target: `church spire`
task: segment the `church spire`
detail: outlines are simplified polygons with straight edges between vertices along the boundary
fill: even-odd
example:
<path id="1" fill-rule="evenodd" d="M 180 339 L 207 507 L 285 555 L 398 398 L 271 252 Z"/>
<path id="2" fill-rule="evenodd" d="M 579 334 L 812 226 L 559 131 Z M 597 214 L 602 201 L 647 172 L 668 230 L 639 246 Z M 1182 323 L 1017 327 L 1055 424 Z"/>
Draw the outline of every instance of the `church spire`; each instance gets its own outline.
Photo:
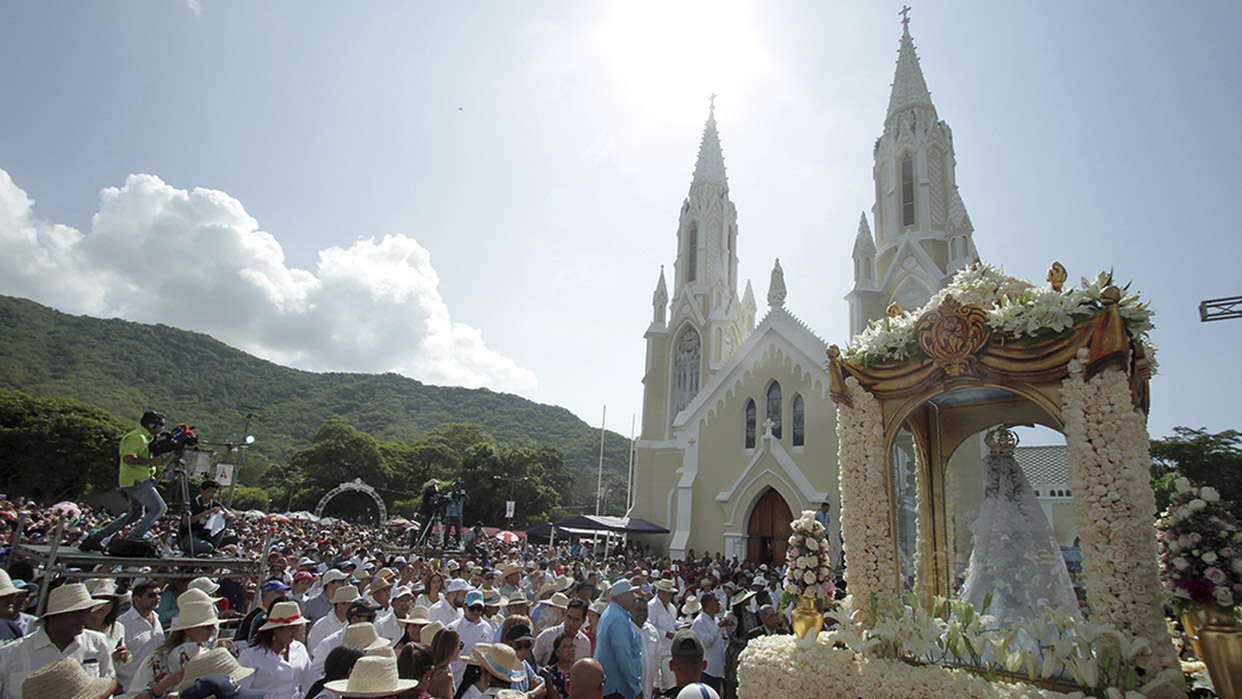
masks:
<path id="1" fill-rule="evenodd" d="M 665 323 L 665 312 L 667 308 L 669 299 L 663 266 L 662 264 L 657 286 L 653 294 L 653 323 L 663 326 Z"/>
<path id="2" fill-rule="evenodd" d="M 709 115 L 704 129 L 691 186 L 692 190 L 702 185 L 713 185 L 728 188 L 722 151 L 714 115 L 714 101 L 717 96 L 713 94 L 710 99 L 709 108 Z"/>
<path id="3" fill-rule="evenodd" d="M 908 6 L 901 11 L 903 30 L 896 70 L 889 101 L 886 122 L 892 120 L 894 116 L 902 112 L 918 108 L 930 110 L 932 122 L 936 120 L 935 110 L 919 62 L 909 29 Z"/>
<path id="4" fill-rule="evenodd" d="M 771 275 L 769 289 L 767 298 L 769 306 L 773 308 L 783 308 L 787 293 L 783 270 L 777 257 Z"/>
<path id="5" fill-rule="evenodd" d="M 861 213 L 859 226 L 853 250 L 853 257 L 856 259 L 862 257 L 875 255 L 876 249 L 865 211 Z"/>

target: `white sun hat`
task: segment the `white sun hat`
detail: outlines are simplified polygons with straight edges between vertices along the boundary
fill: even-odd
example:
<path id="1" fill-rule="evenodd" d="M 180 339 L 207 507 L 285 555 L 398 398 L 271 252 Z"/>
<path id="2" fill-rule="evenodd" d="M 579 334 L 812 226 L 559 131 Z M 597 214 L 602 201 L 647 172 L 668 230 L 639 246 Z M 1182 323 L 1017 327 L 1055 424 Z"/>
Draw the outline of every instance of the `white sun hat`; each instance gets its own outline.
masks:
<path id="1" fill-rule="evenodd" d="M 357 587 L 352 585 L 345 585 L 337 589 L 332 599 L 332 604 L 351 603 L 361 598 Z"/>
<path id="2" fill-rule="evenodd" d="M 201 590 L 208 595 L 212 595 L 219 590 L 220 585 L 206 576 L 201 576 L 192 580 L 188 585 L 188 589 L 197 589 Z"/>
<path id="3" fill-rule="evenodd" d="M 217 597 L 212 597 L 206 592 L 199 588 L 191 588 L 177 596 L 178 609 L 183 605 L 191 603 L 205 603 L 214 604 L 223 598 Z"/>
<path id="4" fill-rule="evenodd" d="M 107 601 L 94 599 L 90 596 L 85 585 L 81 583 L 69 583 L 51 590 L 48 595 L 47 608 L 42 618 L 54 615 L 94 609 L 108 603 Z"/>
<path id="5" fill-rule="evenodd" d="M 183 667 L 183 677 L 179 684 L 179 690 L 184 688 L 201 677 L 218 674 L 230 676 L 236 683 L 255 673 L 255 668 L 241 666 L 230 652 L 224 646 L 203 652 L 188 661 Z"/>
<path id="6" fill-rule="evenodd" d="M 358 660 L 347 679 L 325 682 L 324 688 L 343 697 L 385 697 L 404 692 L 417 686 L 419 681 L 412 679 L 401 679 L 398 674 L 396 658 L 390 655 L 367 655 Z"/>
<path id="7" fill-rule="evenodd" d="M 298 603 L 294 601 L 283 601 L 275 604 L 273 608 L 269 613 L 266 621 L 258 630 L 264 630 L 306 624 L 307 620 L 302 615 Z"/>
<path id="8" fill-rule="evenodd" d="M 348 625 L 343 635 L 341 645 L 356 648 L 365 652 L 380 647 L 387 647 L 389 642 L 379 636 L 373 623 L 369 622 L 360 622 Z"/>
<path id="9" fill-rule="evenodd" d="M 179 611 L 168 631 L 173 631 L 218 624 L 219 621 L 214 604 L 199 602 L 191 602 L 180 606 Z"/>

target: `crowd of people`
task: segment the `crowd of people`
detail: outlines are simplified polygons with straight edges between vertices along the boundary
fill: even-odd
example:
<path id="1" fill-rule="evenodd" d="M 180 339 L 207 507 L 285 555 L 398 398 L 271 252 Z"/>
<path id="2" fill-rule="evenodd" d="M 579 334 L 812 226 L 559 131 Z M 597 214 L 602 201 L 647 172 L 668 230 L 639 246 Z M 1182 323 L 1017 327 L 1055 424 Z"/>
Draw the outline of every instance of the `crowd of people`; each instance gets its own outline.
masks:
<path id="1" fill-rule="evenodd" d="M 470 548 L 432 557 L 413 556 L 403 529 L 343 522 L 230 516 L 222 533 L 234 542 L 214 550 L 225 557 L 196 559 L 207 572 L 195 579 L 168 577 L 175 569 L 159 559 L 125 571 L 102 563 L 109 577 L 94 577 L 85 569 L 53 581 L 44 610 L 36 608 L 44 571 L 0 548 L 0 561 L 7 570 L 0 583 L 0 699 L 23 697 L 23 684 L 45 688 L 50 680 L 112 680 L 105 693 L 141 699 L 199 695 L 193 684 L 210 675 L 214 689 L 231 682 L 239 696 L 288 697 L 385 696 L 448 699 L 501 695 L 507 689 L 535 699 L 595 696 L 676 697 L 685 686 L 701 682 L 708 696 L 729 696 L 735 689 L 736 656 L 754 636 L 788 632 L 787 619 L 776 611 L 782 578 L 778 569 L 692 552 L 677 562 L 632 542 L 606 555 L 588 540 L 562 541 L 551 547 L 475 536 Z M 59 530 L 62 546 L 93 548 L 91 538 L 110 518 L 85 506 L 55 509 L 20 499 L 0 502 L 0 536 L 11 541 L 18 520 L 23 521 L 22 543 L 50 542 Z M 185 554 L 176 523 L 159 520 L 146 535 L 170 553 Z M 259 579 L 242 580 L 211 563 L 264 556 Z M 69 657 L 85 674 L 59 672 L 50 679 L 44 669 Z"/>
<path id="2" fill-rule="evenodd" d="M 540 546 L 488 537 L 479 522 L 462 534 L 461 509 L 449 512 L 441 542 L 449 552 L 415 556 L 406 531 L 334 520 L 246 517 L 219 505 L 220 484 L 204 480 L 192 501 L 171 516 L 156 483 L 168 438 L 164 416 L 151 410 L 119 443 L 119 486 L 129 508 L 118 517 L 67 501 L 46 508 L 25 499 L 0 502 L 0 619 L 0 699 L 123 696 L 129 699 L 262 697 L 292 699 L 353 696 L 452 699 L 507 696 L 534 699 L 730 697 L 735 688 L 736 655 L 754 637 L 786 631 L 774 604 L 780 599 L 781 570 L 709 555 L 674 562 L 632 542 L 615 551 L 580 540 Z M 80 551 L 149 556 L 150 565 L 119 567 L 100 554 L 73 558 L 91 565 L 70 571 L 39 570 L 36 556 L 18 557 L 13 546 L 54 542 Z M 450 506 L 465 502 L 464 489 L 454 483 L 442 495 L 433 480 L 425 500 Z"/>

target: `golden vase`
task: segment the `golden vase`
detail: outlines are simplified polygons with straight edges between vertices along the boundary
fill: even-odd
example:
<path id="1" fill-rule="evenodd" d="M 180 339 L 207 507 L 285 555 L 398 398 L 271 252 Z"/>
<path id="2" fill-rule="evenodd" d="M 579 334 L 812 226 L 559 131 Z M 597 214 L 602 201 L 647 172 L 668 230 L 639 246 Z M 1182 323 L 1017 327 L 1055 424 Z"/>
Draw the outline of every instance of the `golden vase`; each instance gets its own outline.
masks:
<path id="1" fill-rule="evenodd" d="M 1203 615 L 1201 607 L 1187 607 L 1181 616 L 1182 623 L 1185 634 L 1190 643 L 1195 655 L 1199 660 L 1203 660 L 1203 651 L 1201 647 L 1198 634 L 1200 629 L 1203 625 Z"/>
<path id="2" fill-rule="evenodd" d="M 813 640 L 816 639 L 823 625 L 823 618 L 816 608 L 816 597 L 809 595 L 800 595 L 800 605 L 792 611 L 791 615 L 795 635 L 800 639 L 805 639 L 809 637 Z"/>
<path id="3" fill-rule="evenodd" d="M 1232 608 L 1215 605 L 1206 605 L 1203 609 L 1203 624 L 1197 628 L 1199 642 L 1197 650 L 1202 649 L 1201 659 L 1206 663 L 1216 694 L 1223 699 L 1239 699 L 1242 695 L 1242 625 L 1238 624 Z"/>

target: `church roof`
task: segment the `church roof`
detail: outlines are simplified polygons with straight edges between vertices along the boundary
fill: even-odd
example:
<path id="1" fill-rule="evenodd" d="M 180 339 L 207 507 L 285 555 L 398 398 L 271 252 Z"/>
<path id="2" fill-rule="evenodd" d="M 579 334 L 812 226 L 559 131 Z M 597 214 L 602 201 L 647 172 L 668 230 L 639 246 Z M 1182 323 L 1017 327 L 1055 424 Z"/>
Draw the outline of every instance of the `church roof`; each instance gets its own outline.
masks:
<path id="1" fill-rule="evenodd" d="M 1014 456 L 1032 485 L 1063 485 L 1069 482 L 1068 449 L 1066 445 L 1051 445 L 1047 446 L 1020 446 L 1015 449 Z"/>
<path id="2" fill-rule="evenodd" d="M 895 75 L 890 96 L 886 120 L 891 119 L 896 114 L 917 107 L 922 107 L 935 110 L 924 78 L 906 20 L 903 24 L 903 31 Z"/>
<path id="3" fill-rule="evenodd" d="M 727 182 L 722 151 L 716 124 L 713 105 L 709 110 L 709 116 L 704 129 L 694 173 L 691 188 L 701 185 L 713 185 L 727 187 Z"/>

